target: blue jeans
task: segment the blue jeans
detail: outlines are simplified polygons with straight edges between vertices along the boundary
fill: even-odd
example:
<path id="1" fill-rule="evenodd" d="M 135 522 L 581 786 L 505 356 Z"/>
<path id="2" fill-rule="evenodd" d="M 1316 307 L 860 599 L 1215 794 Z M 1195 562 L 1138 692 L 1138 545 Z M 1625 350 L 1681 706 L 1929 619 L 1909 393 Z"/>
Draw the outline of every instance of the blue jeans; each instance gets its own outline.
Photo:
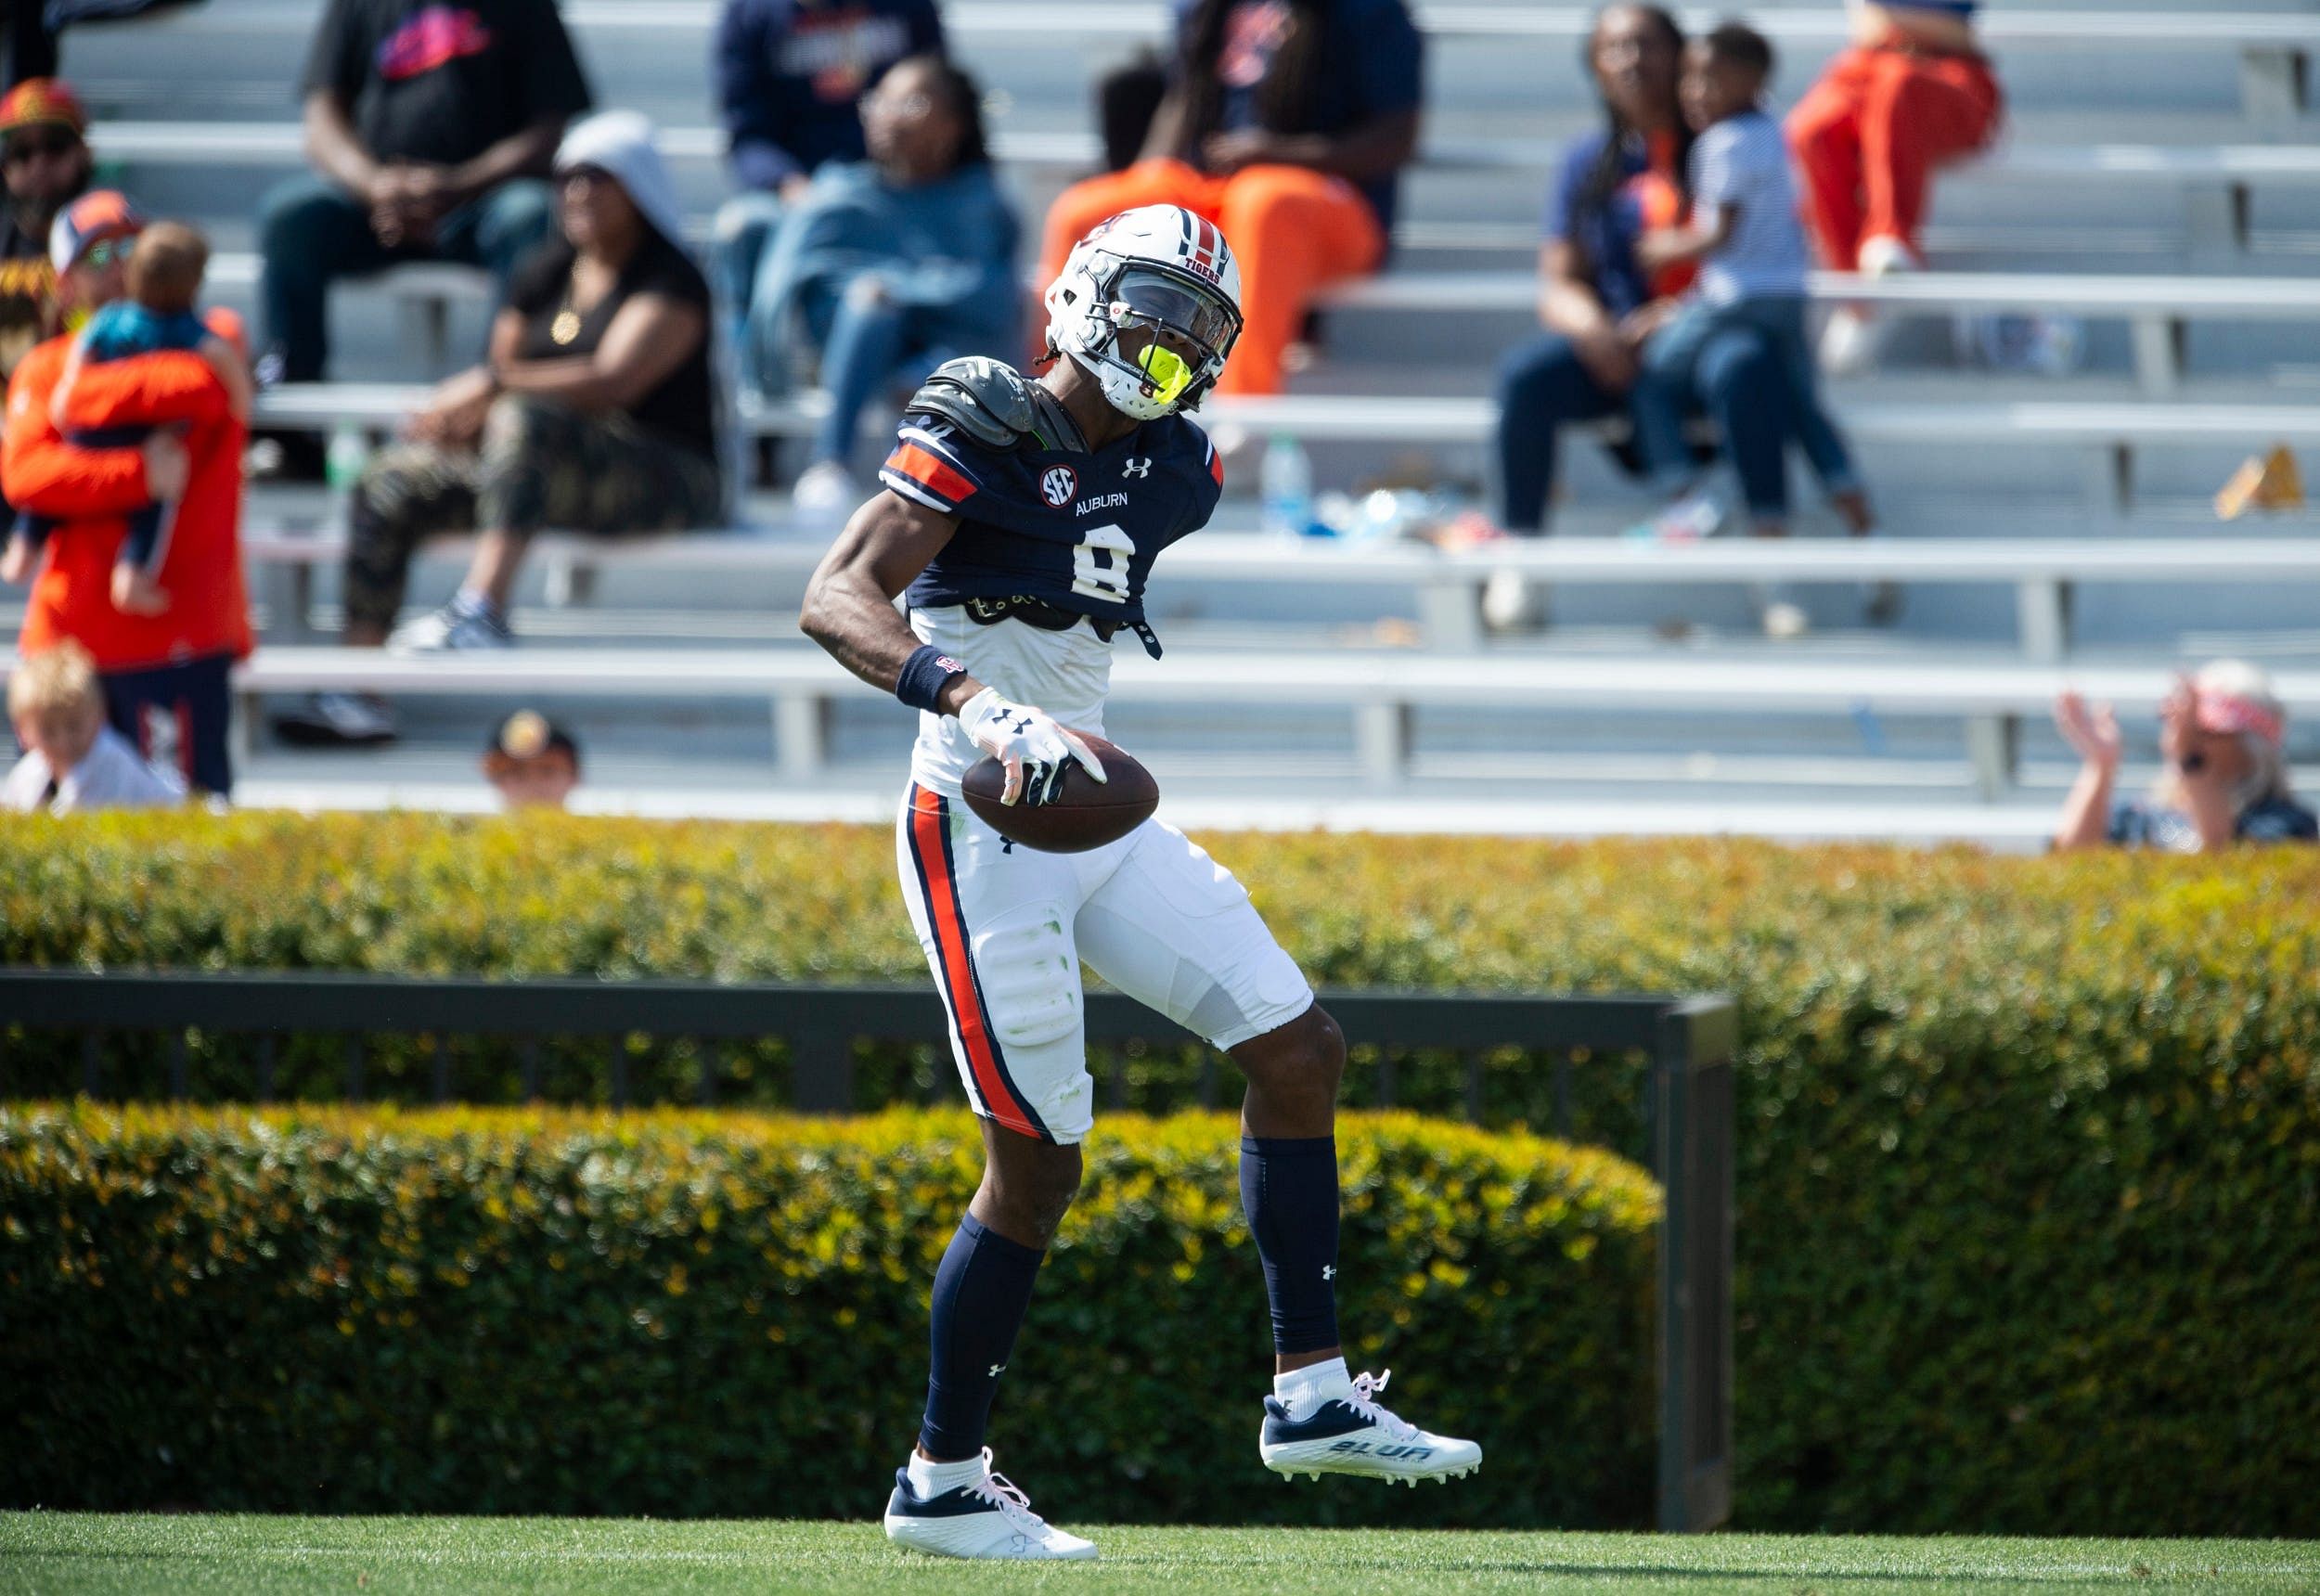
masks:
<path id="1" fill-rule="evenodd" d="M 1580 361 L 1567 338 L 1547 333 L 1512 351 L 1501 366 L 1498 383 L 1499 523 L 1509 532 L 1533 535 L 1543 530 L 1553 484 L 1558 434 L 1564 426 L 1632 414 L 1631 396 L 1605 389 Z M 1754 328 L 1721 328 L 1699 352 L 1693 374 L 1699 406 L 1716 420 L 1751 514 L 1762 520 L 1785 519 L 1788 506 L 1783 448 L 1788 427 L 1787 385 L 1773 350 Z"/>
<path id="2" fill-rule="evenodd" d="M 738 195 L 719 206 L 713 224 L 711 257 L 714 282 L 732 349 L 741 352 L 742 376 L 749 386 L 763 389 L 746 327 L 765 257 L 787 209 L 780 194 L 754 189 Z"/>
<path id="3" fill-rule="evenodd" d="M 818 427 L 812 448 L 812 461 L 845 463 L 855 449 L 860 415 L 890 389 L 914 388 L 941 364 L 967 354 L 986 352 L 990 341 L 980 321 L 967 324 L 938 310 L 870 302 L 855 294 L 808 293 L 805 308 L 808 330 L 821 344 L 820 384 L 831 399 L 831 408 Z"/>
<path id="4" fill-rule="evenodd" d="M 333 184 L 311 175 L 286 180 L 265 194 L 260 208 L 260 243 L 263 258 L 260 295 L 267 343 L 281 353 L 283 381 L 313 381 L 322 379 L 328 364 L 328 290 L 336 278 L 371 275 L 406 261 L 444 261 L 482 266 L 491 272 L 502 295 L 519 262 L 548 236 L 553 220 L 548 186 L 529 179 L 508 182 L 444 218 L 430 247 L 388 248 L 376 239 L 364 204 Z"/>
<path id="5" fill-rule="evenodd" d="M 1682 431 L 1685 411 L 1700 381 L 1705 356 L 1717 339 L 1737 330 L 1755 334 L 1772 353 L 1785 384 L 1789 429 L 1828 493 L 1853 492 L 1859 485 L 1847 447 L 1821 403 L 1805 327 L 1806 301 L 1800 296 L 1759 296 L 1720 305 L 1691 300 L 1645 346 L 1641 375 L 1631 400 L 1639 453 L 1651 482 L 1663 492 L 1682 491 L 1695 472 Z"/>

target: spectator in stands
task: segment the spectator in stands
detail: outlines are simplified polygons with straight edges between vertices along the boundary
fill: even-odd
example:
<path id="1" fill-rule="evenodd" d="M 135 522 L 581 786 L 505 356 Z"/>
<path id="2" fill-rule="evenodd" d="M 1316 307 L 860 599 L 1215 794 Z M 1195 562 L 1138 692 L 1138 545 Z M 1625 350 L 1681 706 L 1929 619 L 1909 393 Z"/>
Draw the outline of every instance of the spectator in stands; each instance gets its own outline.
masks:
<path id="1" fill-rule="evenodd" d="M 819 381 L 832 401 L 814 440 L 811 462 L 795 485 L 796 508 L 809 516 L 854 508 L 862 496 L 847 471 L 861 410 L 883 390 L 913 387 L 945 360 L 969 354 L 1011 355 L 1021 334 L 1022 287 L 1017 275 L 1018 223 L 989 165 L 975 84 L 958 68 L 930 55 L 896 65 L 862 104 L 870 160 L 826 167 L 783 222 L 762 275 L 744 366 L 764 392 L 786 388 L 794 369 L 819 354 Z"/>
<path id="2" fill-rule="evenodd" d="M 110 808 L 169 806 L 183 802 L 185 790 L 148 764 L 106 720 L 106 703 L 94 662 L 85 649 L 67 639 L 29 657 L 8 682 L 7 708 L 19 742 L 26 752 L 0 785 L 0 811 L 62 815 Z"/>
<path id="3" fill-rule="evenodd" d="M 516 266 L 549 232 L 551 202 L 542 177 L 569 119 L 589 108 L 588 88 L 553 0 L 478 0 L 420 6 L 403 0 L 331 0 L 312 43 L 303 83 L 305 148 L 317 174 L 288 180 L 264 196 L 261 205 L 262 302 L 269 352 L 260 373 L 268 382 L 319 380 L 328 366 L 327 299 L 334 278 L 375 273 L 403 260 L 451 261 L 486 266 L 505 291 Z M 299 474 L 318 475 L 321 451 L 311 437 L 295 434 L 274 440 Z"/>
<path id="4" fill-rule="evenodd" d="M 1872 516 L 1845 442 L 1821 403 L 1806 330 L 1806 252 L 1787 148 L 1759 102 L 1773 68 L 1770 43 L 1745 24 L 1725 23 L 1686 45 L 1681 92 L 1688 124 L 1695 135 L 1685 189 L 1692 208 L 1689 222 L 1648 230 L 1636 242 L 1637 260 L 1645 271 L 1693 264 L 1699 276 L 1676 312 L 1645 344 L 1630 400 L 1639 455 L 1669 504 L 1643 531 L 1674 538 L 1705 536 L 1721 528 L 1722 508 L 1703 489 L 1682 428 L 1702 352 L 1721 332 L 1739 328 L 1759 333 L 1783 366 L 1791 430 L 1852 534 L 1870 531 Z M 1785 535 L 1785 517 L 1761 519 L 1754 530 L 1762 535 Z"/>
<path id="5" fill-rule="evenodd" d="M 803 197 L 815 173 L 827 163 L 860 161 L 868 148 L 858 104 L 896 63 L 909 57 L 944 52 L 944 35 L 934 0 L 856 0 L 841 6 L 823 0 L 726 0 L 716 42 L 715 72 L 730 170 L 741 192 L 719 210 L 715 225 L 715 261 L 720 292 L 737 341 L 754 299 L 765 252 L 787 206 Z"/>
<path id="6" fill-rule="evenodd" d="M 0 85 L 11 90 L 28 81 L 56 76 L 59 63 L 58 30 L 49 24 L 47 0 L 6 0 L 6 17 L 0 20 L 0 29 L 5 29 L 6 62 L 0 73 Z"/>
<path id="7" fill-rule="evenodd" d="M 1875 277 L 1914 269 L 1924 262 L 1919 238 L 1935 169 L 1984 149 L 1998 132 L 2003 97 L 1990 63 L 1979 49 L 1973 24 L 1979 0 L 1851 0 L 1853 47 L 1839 55 L 1789 114 L 1785 129 L 1804 174 L 1810 218 L 1829 267 Z M 1862 370 L 1875 356 L 1875 333 L 1864 309 L 1840 306 L 1826 324 L 1821 352 L 1824 367 L 1838 374 Z"/>
<path id="8" fill-rule="evenodd" d="M 1141 161 L 1125 171 L 1085 180 L 1060 195 L 1047 218 L 1040 280 L 1053 278 L 1076 241 L 1110 215 L 1151 202 L 1180 204 L 1221 227 L 1241 264 L 1245 327 L 1217 389 L 1220 393 L 1264 394 L 1281 391 L 1284 360 L 1315 294 L 1329 284 L 1373 272 L 1386 258 L 1396 206 L 1398 174 L 1416 154 L 1422 92 L 1422 41 L 1401 0 L 1180 0 L 1179 48 L 1171 87 L 1153 121 Z"/>
<path id="9" fill-rule="evenodd" d="M 2119 800 L 2113 795 L 2124 745 L 2115 713 L 2108 704 L 2090 707 L 2077 693 L 2065 693 L 2056 702 L 2056 726 L 2082 759 L 2082 771 L 2064 806 L 2055 845 L 2065 852 L 2110 844 L 2190 853 L 2218 851 L 2236 842 L 2320 841 L 2320 817 L 2292 796 L 2284 755 L 2286 712 L 2261 669 L 2240 661 L 2218 661 L 2180 681 L 2160 708 L 2162 770 L 2144 798 Z"/>
<path id="10" fill-rule="evenodd" d="M 96 312 L 78 331 L 52 397 L 52 413 L 71 444 L 93 448 L 141 444 L 154 428 L 133 415 L 116 415 L 114 426 L 80 431 L 73 421 L 82 367 L 171 349 L 199 352 L 228 391 L 234 418 L 248 422 L 252 386 L 246 354 L 238 342 L 220 336 L 196 310 L 209 253 L 206 239 L 184 224 L 161 222 L 148 227 L 136 240 L 124 272 L 128 294 Z M 162 501 L 131 511 L 114 571 L 113 603 L 123 611 L 155 614 L 168 608 L 169 597 L 160 579 L 175 507 Z M 21 582 L 30 577 L 41 546 L 55 527 L 47 518 L 28 512 L 19 517 L 0 559 L 0 581 Z"/>
<path id="11" fill-rule="evenodd" d="M 1679 72 L 1685 39 L 1670 13 L 1654 5 L 1614 4 L 1599 13 L 1588 51 L 1606 124 L 1569 145 L 1548 196 L 1540 259 L 1540 336 L 1513 351 L 1501 366 L 1498 389 L 1499 525 L 1515 535 L 1537 535 L 1544 529 L 1553 489 L 1557 439 L 1564 426 L 1627 415 L 1646 342 L 1675 313 L 1696 271 L 1681 264 L 1648 273 L 1638 264 L 1635 246 L 1643 229 L 1678 221 L 1693 137 L 1679 104 Z M 1733 326 L 1708 341 L 1694 364 L 1695 389 L 1719 424 L 1753 517 L 1767 521 L 1785 520 L 1787 502 L 1783 451 L 1787 428 L 1785 379 L 1771 342 L 1753 328 Z M 1520 611 L 1520 584 L 1497 583 L 1491 610 L 1500 616 Z M 1630 471 L 1638 467 L 1631 448 L 1620 457 Z"/>
<path id="12" fill-rule="evenodd" d="M 180 771 L 188 788 L 224 797 L 230 792 L 228 672 L 251 649 L 251 636 L 238 537 L 246 424 L 235 412 L 235 397 L 201 351 L 167 349 L 81 367 L 66 417 L 55 415 L 57 391 L 73 354 L 74 338 L 60 335 L 38 346 L 21 361 L 10 384 L 0 483 L 18 508 L 56 521 L 27 608 L 19 647 L 29 655 L 70 637 L 88 649 L 101 679 L 111 722 L 146 758 Z M 124 296 L 127 256 L 144 223 L 119 193 L 98 189 L 71 203 L 57 219 L 52 255 L 67 322 L 84 319 Z M 126 612 L 114 604 L 115 568 L 133 512 L 161 499 L 176 507 L 158 581 L 167 606 L 154 614 Z M 137 446 L 75 445 L 66 434 L 134 425 L 157 429 Z M 211 326 L 229 344 L 241 339 L 238 317 L 213 310 Z"/>
<path id="13" fill-rule="evenodd" d="M 580 779 L 581 753 L 575 739 L 565 727 L 536 711 L 524 708 L 507 716 L 494 727 L 482 762 L 483 774 L 509 811 L 539 808 L 562 811 Z"/>
<path id="14" fill-rule="evenodd" d="M 376 457 L 356 485 L 351 505 L 344 643 L 412 651 L 505 648 L 513 641 L 507 615 L 515 579 L 530 536 L 548 525 L 595 534 L 634 534 L 713 524 L 725 511 L 710 356 L 710 288 L 682 245 L 682 215 L 648 119 L 630 111 L 608 111 L 574 126 L 557 154 L 562 234 L 527 262 L 494 320 L 486 363 L 448 380 L 410 424 L 408 442 Z M 478 548 L 463 586 L 445 608 L 390 634 L 416 548 L 428 536 L 481 529 Z M 277 725 L 287 740 L 306 742 L 380 742 L 395 734 L 387 707 L 368 695 L 322 694 Z"/>
<path id="15" fill-rule="evenodd" d="M 5 175 L 8 207 L 0 219 L 0 380 L 12 373 L 26 353 L 58 330 L 57 276 L 49 256 L 49 238 L 58 212 L 89 187 L 93 161 L 85 138 L 86 114 L 70 87 L 57 79 L 40 78 L 19 84 L 0 99 L 0 173 Z"/>

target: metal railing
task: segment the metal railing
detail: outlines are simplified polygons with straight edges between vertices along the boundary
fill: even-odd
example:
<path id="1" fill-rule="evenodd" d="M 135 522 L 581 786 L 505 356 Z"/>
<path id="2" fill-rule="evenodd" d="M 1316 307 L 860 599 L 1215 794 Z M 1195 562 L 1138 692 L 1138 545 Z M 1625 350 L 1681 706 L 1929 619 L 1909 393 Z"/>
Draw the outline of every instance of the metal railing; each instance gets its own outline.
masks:
<path id="1" fill-rule="evenodd" d="M 161 1033 L 170 1098 L 187 1096 L 187 1030 L 252 1036 L 258 1044 L 256 1096 L 270 1098 L 276 1042 L 286 1036 L 334 1035 L 343 1039 L 343 1096 L 364 1100 L 366 1036 L 432 1036 L 432 1097 L 457 1099 L 447 1037 L 510 1038 L 516 1046 L 525 1098 L 539 1096 L 538 1045 L 546 1037 L 651 1036 L 715 1044 L 780 1036 L 789 1042 L 793 1103 L 805 1112 L 844 1113 L 857 1109 L 852 1045 L 861 1039 L 927 1041 L 946 1035 L 946 1020 L 932 988 L 652 981 L 498 980 L 301 972 L 101 972 L 0 969 L 0 1025 L 82 1033 L 82 1089 L 98 1095 L 107 1033 Z M 1735 1008 L 1725 997 L 1558 997 L 1360 990 L 1321 995 L 1349 1037 L 1382 1049 L 1450 1049 L 1464 1054 L 1463 1112 L 1482 1118 L 1485 1050 L 1508 1048 L 1555 1054 L 1557 1132 L 1567 1134 L 1567 1079 L 1572 1051 L 1641 1055 L 1646 1060 L 1649 1161 L 1665 1194 L 1657 1294 L 1658 1457 L 1657 1524 L 1669 1531 L 1707 1530 L 1727 1520 L 1731 1509 Z M 1170 1022 L 1116 992 L 1087 994 L 1087 1035 L 1096 1043 L 1197 1041 Z M 1397 1087 L 1392 1051 L 1379 1051 L 1373 1101 L 1393 1107 Z M 616 1106 L 628 1100 L 625 1052 L 611 1049 L 608 1094 Z M 1205 1106 L 1215 1102 L 1214 1055 L 1205 1054 L 1196 1094 Z M 708 1066 L 700 1075 L 701 1100 L 713 1101 L 718 1075 Z M 1119 1101 L 1123 1071 L 1115 1062 L 1112 1097 Z"/>

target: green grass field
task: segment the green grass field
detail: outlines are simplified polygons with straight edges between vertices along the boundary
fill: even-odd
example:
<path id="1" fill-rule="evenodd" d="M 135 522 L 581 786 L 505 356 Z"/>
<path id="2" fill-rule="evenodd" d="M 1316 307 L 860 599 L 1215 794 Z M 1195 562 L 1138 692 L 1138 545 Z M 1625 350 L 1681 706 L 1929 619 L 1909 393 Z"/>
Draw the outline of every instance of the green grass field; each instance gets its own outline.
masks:
<path id="1" fill-rule="evenodd" d="M 2320 1542 L 2051 1540 L 1446 1532 L 1304 1531 L 1074 1526 L 1099 1540 L 1104 1559 L 1096 1564 L 1004 1567 L 937 1562 L 896 1552 L 871 1524 L 90 1515 L 40 1512 L 0 1514 L 0 1593 L 405 1592 L 632 1592 L 646 1596 L 727 1592 L 1043 1589 L 1166 1592 L 1172 1596 L 1301 1590 L 1374 1590 L 1407 1596 L 1452 1591 L 1757 1592 L 1761 1596 L 1834 1596 L 1874 1591 L 2114 1591 L 2163 1587 L 2218 1592 L 2320 1590 Z"/>

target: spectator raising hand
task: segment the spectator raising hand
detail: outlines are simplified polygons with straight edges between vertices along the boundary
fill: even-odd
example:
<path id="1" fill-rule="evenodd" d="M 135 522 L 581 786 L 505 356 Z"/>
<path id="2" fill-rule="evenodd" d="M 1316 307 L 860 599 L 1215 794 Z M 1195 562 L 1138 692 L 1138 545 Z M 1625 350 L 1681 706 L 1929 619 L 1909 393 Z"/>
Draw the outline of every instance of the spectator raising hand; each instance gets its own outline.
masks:
<path id="1" fill-rule="evenodd" d="M 2320 838 L 2320 819 L 2295 800 L 2289 788 L 2285 753 L 2286 714 L 2261 669 L 2241 662 L 2222 660 L 2178 680 L 2159 708 L 2161 772 L 2144 799 L 2119 801 L 2113 795 L 2124 745 L 2116 714 L 2108 704 L 2091 706 L 2075 691 L 2060 695 L 2054 709 L 2057 728 L 2083 762 L 2056 830 L 2056 847 L 2065 851 L 2113 844 L 2185 852 L 2213 852 L 2238 841 L 2313 841 Z"/>

